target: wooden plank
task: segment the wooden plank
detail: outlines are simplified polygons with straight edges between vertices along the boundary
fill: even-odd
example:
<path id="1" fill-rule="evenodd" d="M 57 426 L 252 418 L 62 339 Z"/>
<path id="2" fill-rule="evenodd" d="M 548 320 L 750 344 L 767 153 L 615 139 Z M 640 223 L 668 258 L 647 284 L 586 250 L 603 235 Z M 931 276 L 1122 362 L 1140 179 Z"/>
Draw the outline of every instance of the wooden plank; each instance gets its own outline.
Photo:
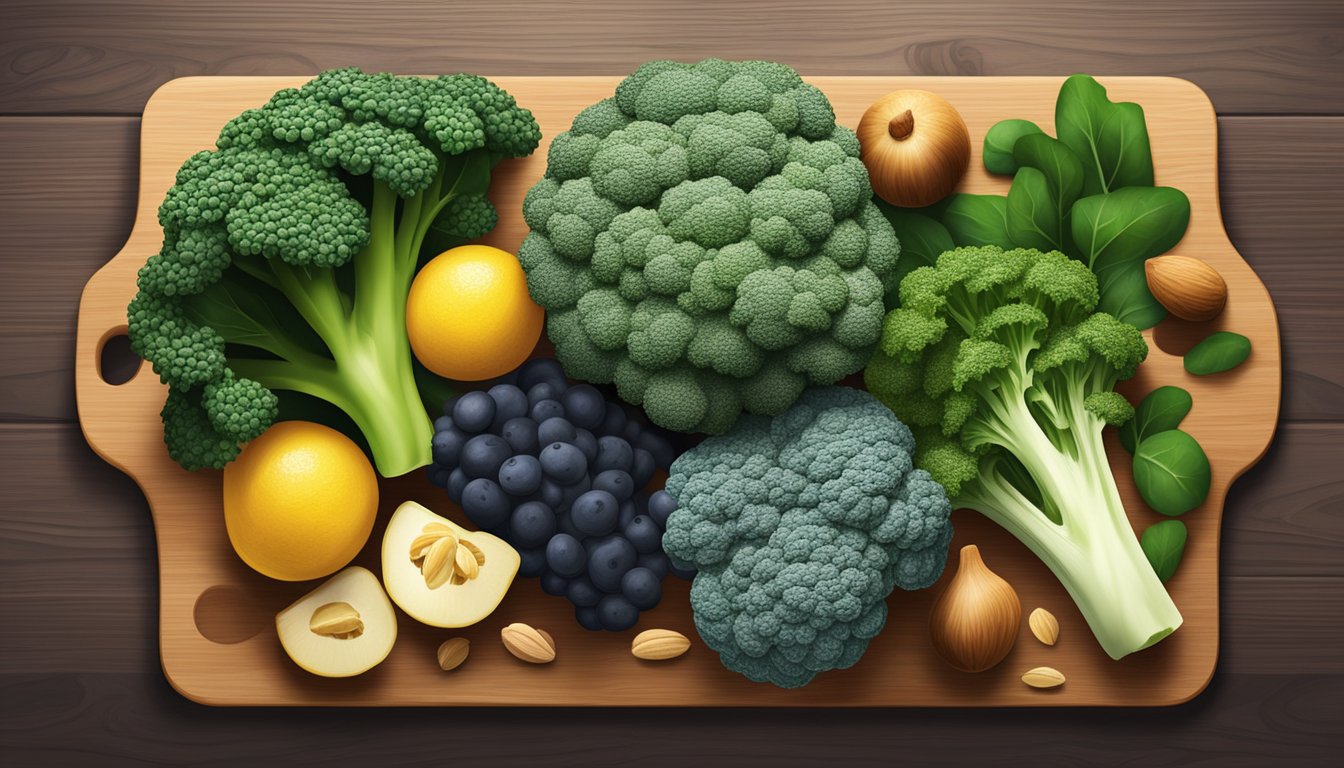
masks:
<path id="1" fill-rule="evenodd" d="M 736 710 L 732 711 L 562 710 L 336 710 L 203 710 L 178 697 L 151 671 L 119 674 L 8 674 L 0 676 L 0 749 L 10 766 L 96 765 L 100 766 L 187 765 L 415 765 L 443 762 L 451 744 L 452 761 L 502 768 L 585 768 L 596 765 L 776 767 L 790 765 L 837 765 L 879 768 L 893 765 L 1014 766 L 1148 766 L 1177 768 L 1194 764 L 1254 768 L 1273 765 L 1334 765 L 1342 748 L 1339 713 L 1344 704 L 1344 675 L 1237 675 L 1218 679 L 1196 703 L 1163 711 L 915 710 Z"/>
<path id="2" fill-rule="evenodd" d="M 137 188 L 138 118 L 0 118 L 0 143 L 9 155 L 0 170 L 0 250 L 0 326 L 17 332 L 0 334 L 0 421 L 74 419 L 72 339 L 78 295 L 85 281 L 121 246 L 131 225 Z M 1344 241 L 1344 218 L 1338 215 L 1334 186 L 1344 175 L 1344 118 L 1225 118 L 1220 118 L 1220 183 L 1224 220 L 1232 240 L 1269 289 L 1278 307 L 1284 351 L 1283 420 L 1344 420 L 1344 346 L 1337 341 L 1342 309 L 1337 286 L 1344 285 L 1344 260 L 1337 257 L 1338 244 Z M 29 266 L 34 253 L 46 254 L 40 271 Z M 70 200 L 78 200 L 77 215 L 70 212 Z"/>
<path id="3" fill-rule="evenodd" d="M 1344 90 L 1344 68 L 1336 31 L 1344 24 L 1344 5 L 1320 0 L 1205 0 L 1176 4 L 1160 0 L 1140 0 L 1123 4 L 1058 3 L 1040 0 L 874 3 L 867 0 L 835 0 L 820 13 L 816 3 L 791 0 L 764 7 L 699 0 L 616 6 L 601 0 L 572 0 L 562 3 L 527 0 L 472 0 L 446 5 L 428 0 L 402 0 L 350 6 L 316 0 L 279 4 L 262 0 L 236 0 L 225 5 L 148 1 L 94 4 L 81 0 L 7 2 L 0 38 L 0 103 L 8 113 L 138 112 L 156 86 L 175 77 L 209 74 L 303 74 L 346 64 L 410 73 L 465 70 L 510 74 L 619 75 L 656 56 L 693 60 L 708 56 L 782 59 L 809 75 L 1019 75 L 1084 71 L 1099 75 L 1171 75 L 1189 78 L 1208 91 L 1219 110 L 1238 113 L 1294 112 L 1339 114 L 1342 102 L 1321 96 Z"/>

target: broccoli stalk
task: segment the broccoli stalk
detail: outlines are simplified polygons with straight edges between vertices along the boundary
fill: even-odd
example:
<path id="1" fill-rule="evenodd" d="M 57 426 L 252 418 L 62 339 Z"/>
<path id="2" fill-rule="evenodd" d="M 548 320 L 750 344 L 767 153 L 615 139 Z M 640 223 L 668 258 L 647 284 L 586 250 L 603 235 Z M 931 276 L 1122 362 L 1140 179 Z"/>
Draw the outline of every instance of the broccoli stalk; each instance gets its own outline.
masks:
<path id="1" fill-rule="evenodd" d="M 186 468 L 221 467 L 286 411 L 276 391 L 294 392 L 335 405 L 358 427 L 381 474 L 393 477 L 429 463 L 433 430 L 419 392 L 405 325 L 406 296 L 422 258 L 485 234 L 498 218 L 485 195 L 494 165 L 504 158 L 528 155 L 540 141 L 537 124 L 506 92 L 478 77 L 405 78 L 346 69 L 327 72 L 300 88 L 280 91 L 265 106 L 241 114 L 222 129 L 215 150 L 197 154 L 182 166 L 159 211 L 165 243 L 139 273 L 139 292 L 128 309 L 131 343 L 171 388 L 162 416 L 169 455 Z"/>
<path id="2" fill-rule="evenodd" d="M 1125 514 L 1102 444 L 1103 429 L 1132 417 L 1132 407 L 1113 388 L 1119 380 L 1130 377 L 1148 352 L 1140 331 L 1104 313 L 1092 313 L 1098 299 L 1097 280 L 1085 266 L 1058 253 L 974 247 L 945 252 L 934 266 L 913 270 L 900 285 L 901 307 L 888 314 L 879 348 L 864 375 L 869 390 L 915 428 L 919 446 L 916 462 L 947 488 L 954 505 L 977 510 L 1010 532 L 1050 567 L 1073 598 L 1104 650 L 1115 659 L 1152 645 L 1175 630 L 1183 620 L 1142 551 Z"/>

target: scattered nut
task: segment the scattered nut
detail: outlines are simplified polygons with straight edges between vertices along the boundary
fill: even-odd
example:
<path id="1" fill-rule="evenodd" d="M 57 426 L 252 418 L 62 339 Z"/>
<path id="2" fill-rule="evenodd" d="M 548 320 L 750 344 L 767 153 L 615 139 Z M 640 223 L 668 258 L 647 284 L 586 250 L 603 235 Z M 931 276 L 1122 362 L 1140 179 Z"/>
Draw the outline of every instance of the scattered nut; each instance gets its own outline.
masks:
<path id="1" fill-rule="evenodd" d="M 333 602 L 322 605 L 315 610 L 310 618 L 309 627 L 312 632 L 319 635 L 343 640 L 356 638 L 363 634 L 364 624 L 357 610 L 345 602 Z"/>
<path id="2" fill-rule="evenodd" d="M 501 639 L 507 651 L 520 660 L 535 664 L 544 664 L 553 661 L 557 655 L 553 639 L 548 634 L 522 623 L 513 623 L 501 629 Z"/>
<path id="3" fill-rule="evenodd" d="M 1057 641 L 1059 634 L 1059 625 L 1057 619 L 1047 609 L 1037 607 L 1029 616 L 1029 627 L 1035 637 L 1042 643 L 1048 646 L 1053 646 Z"/>
<path id="4" fill-rule="evenodd" d="M 690 646 L 690 640 L 681 633 L 666 629 L 650 629 L 640 633 L 632 640 L 631 651 L 636 658 L 647 660 L 665 660 L 678 657 L 686 652 Z"/>
<path id="5" fill-rule="evenodd" d="M 1046 689 L 1060 686 L 1065 683 L 1065 677 L 1061 672 L 1051 667 L 1037 667 L 1026 672 L 1021 678 L 1022 682 L 1031 687 L 1041 689 Z"/>
<path id="6" fill-rule="evenodd" d="M 437 651 L 437 660 L 440 667 L 443 671 L 450 671 L 461 665 L 468 658 L 470 643 L 466 638 L 456 637 L 448 640 L 441 644 Z"/>
<path id="7" fill-rule="evenodd" d="M 1188 321 L 1207 321 L 1222 313 L 1228 294 L 1226 282 L 1217 270 L 1202 260 L 1186 256 L 1170 254 L 1149 259 L 1145 263 L 1145 272 L 1149 289 L 1158 302 L 1175 316 Z"/>

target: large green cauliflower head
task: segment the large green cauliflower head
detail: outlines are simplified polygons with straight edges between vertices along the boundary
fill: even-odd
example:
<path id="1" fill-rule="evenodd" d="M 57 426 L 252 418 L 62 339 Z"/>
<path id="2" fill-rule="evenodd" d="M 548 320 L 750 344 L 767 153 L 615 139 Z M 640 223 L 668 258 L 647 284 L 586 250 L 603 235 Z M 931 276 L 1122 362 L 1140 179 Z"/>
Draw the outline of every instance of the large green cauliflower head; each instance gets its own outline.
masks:
<path id="1" fill-rule="evenodd" d="M 774 416 L 789 407 L 807 386 L 831 384 L 863 367 L 881 333 L 884 294 L 894 276 L 899 247 L 891 227 L 872 202 L 872 191 L 853 131 L 838 125 L 827 98 L 783 64 L 708 60 L 691 65 L 659 60 L 644 65 L 619 85 L 614 96 L 585 109 L 550 146 L 547 176 L 529 191 L 523 213 L 532 230 L 519 252 L 533 299 L 548 311 L 548 333 L 568 374 L 595 383 L 614 383 L 624 400 L 643 406 L 654 423 L 676 431 L 725 432 L 743 411 Z"/>
<path id="2" fill-rule="evenodd" d="M 789 409 L 775 418 L 745 416 L 728 435 L 708 439 L 674 461 L 665 489 L 679 504 L 668 520 L 662 545 L 669 556 L 698 570 L 690 595 L 700 637 L 719 654 L 725 666 L 750 678 L 784 687 L 801 687 L 821 672 L 855 665 L 887 619 L 886 598 L 896 586 L 909 591 L 930 586 L 942 572 L 952 534 L 949 501 L 942 487 L 913 465 L 914 440 L 909 429 L 869 394 L 852 388 L 830 387 L 809 390 Z"/>

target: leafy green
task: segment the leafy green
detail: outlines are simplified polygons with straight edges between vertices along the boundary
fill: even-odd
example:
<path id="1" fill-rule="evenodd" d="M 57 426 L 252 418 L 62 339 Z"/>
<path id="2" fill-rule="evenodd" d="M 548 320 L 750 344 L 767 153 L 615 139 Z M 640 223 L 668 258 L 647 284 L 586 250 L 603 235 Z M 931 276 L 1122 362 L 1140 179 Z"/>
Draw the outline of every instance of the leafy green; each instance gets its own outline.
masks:
<path id="1" fill-rule="evenodd" d="M 1095 195 L 1133 186 L 1150 187 L 1154 185 L 1154 173 L 1149 140 L 1142 108 L 1138 104 L 1111 102 L 1107 97 L 1106 89 L 1090 76 L 1077 74 L 1066 80 L 1057 99 L 1055 122 L 1059 140 L 1071 148 L 1083 162 L 1084 178 L 1084 194 Z"/>
<path id="2" fill-rule="evenodd" d="M 1029 135 L 1043 135 L 1043 131 L 1033 122 L 1020 119 L 1008 119 L 995 124 L 987 133 L 983 145 L 983 158 L 986 169 L 991 173 L 1002 175 L 1013 175 L 1018 169 L 1018 164 L 1014 152 L 1016 143 L 1023 137 Z"/>
<path id="3" fill-rule="evenodd" d="M 1036 168 L 1024 166 L 1018 169 L 1006 199 L 1006 224 L 1009 237 L 1016 246 L 1044 251 L 1062 251 L 1062 219 L 1044 174 Z"/>
<path id="4" fill-rule="evenodd" d="M 1173 577 L 1182 559 L 1188 534 L 1186 526 L 1180 520 L 1165 520 L 1148 527 L 1143 533 L 1140 543 L 1144 553 L 1160 580 L 1165 583 Z"/>
<path id="5" fill-rule="evenodd" d="M 1161 386 L 1149 393 L 1141 402 L 1136 410 L 1135 416 L 1120 429 L 1119 434 L 1121 443 L 1130 454 L 1134 453 L 1138 445 L 1149 436 L 1177 428 L 1192 408 L 1192 398 L 1188 391 L 1176 386 Z"/>
<path id="6" fill-rule="evenodd" d="M 900 240 L 900 256 L 892 283 L 898 285 L 901 278 L 918 267 L 933 265 L 938 255 L 954 248 L 955 244 L 948 230 L 937 218 L 913 210 L 896 207 L 879 200 L 874 200 L 892 224 L 902 233 Z"/>
<path id="7" fill-rule="evenodd" d="M 1212 334 L 1194 347 L 1184 356 L 1184 366 L 1187 372 L 1196 375 L 1211 375 L 1227 371 L 1238 366 L 1247 359 L 1251 351 L 1251 343 L 1248 338 L 1240 334 L 1219 331 Z"/>
<path id="8" fill-rule="evenodd" d="M 1007 229 L 1006 199 L 1002 196 L 959 193 L 952 197 L 942 216 L 942 222 L 957 246 L 997 245 L 1001 247 L 1011 242 Z M 905 234 L 898 231 L 898 237 Z"/>
<path id="9" fill-rule="evenodd" d="M 1141 441 L 1133 458 L 1133 472 L 1136 485 L 1144 501 L 1157 512 L 1174 518 L 1197 507 L 1207 498 L 1211 482 L 1211 469 L 1206 455 L 1196 440 L 1188 434 L 1178 429 L 1172 429 L 1150 436 Z"/>

